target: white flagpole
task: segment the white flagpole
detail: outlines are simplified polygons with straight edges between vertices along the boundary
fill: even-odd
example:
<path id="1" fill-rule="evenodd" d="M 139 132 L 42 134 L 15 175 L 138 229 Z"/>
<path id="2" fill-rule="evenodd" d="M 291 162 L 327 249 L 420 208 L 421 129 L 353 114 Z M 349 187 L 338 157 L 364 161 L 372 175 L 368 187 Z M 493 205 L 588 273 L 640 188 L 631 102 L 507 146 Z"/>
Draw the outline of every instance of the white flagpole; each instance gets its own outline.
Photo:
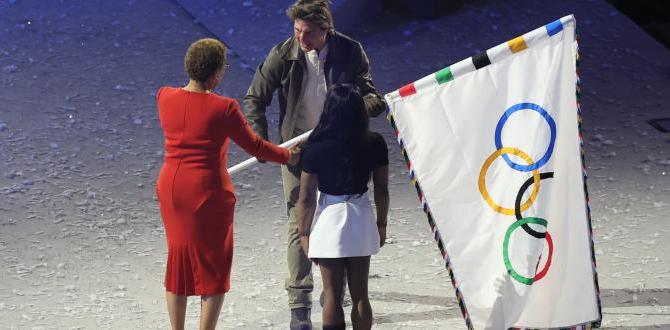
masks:
<path id="1" fill-rule="evenodd" d="M 254 164 L 258 163 L 257 157 L 252 157 L 238 164 L 228 168 L 228 174 L 232 175 Z M 310 134 L 311 134 L 312 130 L 304 133 L 294 138 L 279 145 L 280 147 L 289 148 L 307 139 Z"/>

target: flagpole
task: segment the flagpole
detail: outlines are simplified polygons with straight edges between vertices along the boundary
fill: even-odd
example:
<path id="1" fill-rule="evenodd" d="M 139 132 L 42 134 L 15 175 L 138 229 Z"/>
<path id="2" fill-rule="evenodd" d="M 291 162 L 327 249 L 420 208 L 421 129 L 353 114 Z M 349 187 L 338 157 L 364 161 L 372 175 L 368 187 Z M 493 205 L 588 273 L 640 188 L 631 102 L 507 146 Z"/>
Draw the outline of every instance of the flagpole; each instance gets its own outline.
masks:
<path id="1" fill-rule="evenodd" d="M 252 157 L 238 164 L 228 168 L 228 174 L 232 175 L 248 167 L 258 163 L 258 159 L 256 157 Z M 297 144 L 302 142 L 308 138 L 312 131 L 312 130 L 304 133 L 279 145 L 281 147 L 285 148 L 289 148 Z"/>

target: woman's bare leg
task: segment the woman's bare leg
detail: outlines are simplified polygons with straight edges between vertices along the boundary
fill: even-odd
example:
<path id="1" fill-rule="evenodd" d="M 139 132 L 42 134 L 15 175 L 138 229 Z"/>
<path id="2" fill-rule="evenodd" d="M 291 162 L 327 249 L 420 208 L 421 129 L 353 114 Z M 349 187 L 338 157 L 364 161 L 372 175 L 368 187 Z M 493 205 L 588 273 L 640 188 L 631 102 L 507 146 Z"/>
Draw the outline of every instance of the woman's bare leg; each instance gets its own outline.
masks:
<path id="1" fill-rule="evenodd" d="M 319 258 L 319 265 L 322 277 L 323 284 L 324 300 L 322 315 L 322 321 L 324 328 L 328 327 L 345 325 L 344 312 L 341 303 L 345 262 L 343 258 Z"/>
<path id="2" fill-rule="evenodd" d="M 181 295 L 177 295 L 166 291 L 166 299 L 169 316 L 171 325 L 173 330 L 183 330 L 184 328 L 186 310 L 187 300 L 187 296 Z"/>
<path id="3" fill-rule="evenodd" d="M 368 278 L 370 262 L 370 256 L 354 257 L 346 258 L 346 265 L 349 288 L 352 301 L 352 306 L 351 319 L 354 330 L 365 329 L 371 329 L 373 318 L 372 309 L 369 301 L 368 292 Z"/>
<path id="4" fill-rule="evenodd" d="M 201 296 L 201 307 L 200 326 L 200 330 L 215 330 L 224 299 L 224 294 L 217 295 Z"/>

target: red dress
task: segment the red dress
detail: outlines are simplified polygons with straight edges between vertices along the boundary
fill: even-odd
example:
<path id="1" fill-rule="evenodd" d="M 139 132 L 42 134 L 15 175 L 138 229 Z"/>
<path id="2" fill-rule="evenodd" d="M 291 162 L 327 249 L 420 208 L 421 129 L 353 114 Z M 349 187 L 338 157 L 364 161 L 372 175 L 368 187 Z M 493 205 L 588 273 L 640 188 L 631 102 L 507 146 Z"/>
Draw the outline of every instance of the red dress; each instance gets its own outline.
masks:
<path id="1" fill-rule="evenodd" d="M 251 130 L 236 100 L 211 93 L 190 92 L 180 88 L 164 87 L 158 91 L 157 98 L 159 116 L 165 139 L 165 158 L 157 182 L 157 194 L 167 239 L 168 257 L 165 281 L 166 290 L 177 295 L 212 295 L 225 293 L 229 290 L 233 251 L 233 218 L 235 202 L 234 188 L 227 170 L 227 152 L 230 138 L 250 154 L 273 162 L 286 163 L 289 155 L 288 151 L 263 140 Z"/>

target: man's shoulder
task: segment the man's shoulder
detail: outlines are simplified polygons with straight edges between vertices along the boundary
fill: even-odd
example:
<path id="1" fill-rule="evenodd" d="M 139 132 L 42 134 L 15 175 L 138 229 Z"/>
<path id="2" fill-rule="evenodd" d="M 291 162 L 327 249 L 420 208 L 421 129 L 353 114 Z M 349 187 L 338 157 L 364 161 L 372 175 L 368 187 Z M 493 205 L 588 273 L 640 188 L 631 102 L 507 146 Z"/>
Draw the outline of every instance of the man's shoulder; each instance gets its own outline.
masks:
<path id="1" fill-rule="evenodd" d="M 272 48 L 269 53 L 272 55 L 274 54 L 283 59 L 286 59 L 291 56 L 291 55 L 294 50 L 295 46 L 294 40 L 293 36 L 288 38 L 278 43 L 274 46 Z"/>
<path id="2" fill-rule="evenodd" d="M 360 44 L 360 42 L 349 36 L 341 32 L 337 31 L 333 31 L 333 36 L 337 39 L 342 42 L 353 44 Z"/>
<path id="3" fill-rule="evenodd" d="M 358 47 L 362 47 L 361 46 L 360 42 L 340 32 L 336 31 L 334 31 L 332 35 L 333 39 L 337 42 L 338 46 Z"/>

